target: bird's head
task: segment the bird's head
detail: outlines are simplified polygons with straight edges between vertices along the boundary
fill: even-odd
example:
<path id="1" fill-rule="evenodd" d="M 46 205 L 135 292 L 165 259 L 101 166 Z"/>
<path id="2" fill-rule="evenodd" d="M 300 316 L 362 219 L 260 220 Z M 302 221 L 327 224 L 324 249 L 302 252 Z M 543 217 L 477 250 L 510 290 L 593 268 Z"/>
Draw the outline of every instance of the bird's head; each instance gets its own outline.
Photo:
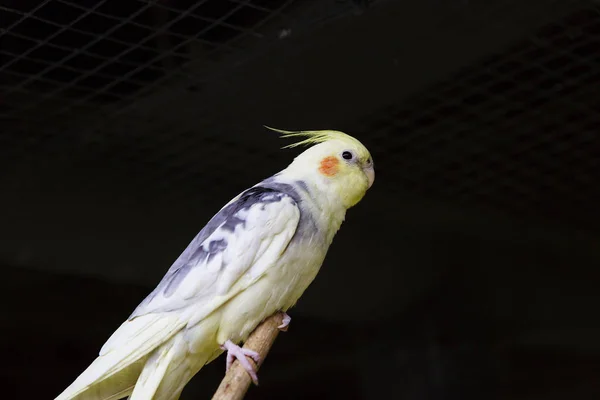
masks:
<path id="1" fill-rule="evenodd" d="M 295 158 L 287 169 L 291 174 L 311 178 L 315 186 L 342 201 L 345 208 L 350 208 L 359 202 L 373 183 L 375 177 L 373 160 L 367 148 L 359 141 L 353 137 L 342 132 L 329 130 L 317 131 L 305 131 L 295 132 L 276 130 L 285 137 L 304 137 L 305 139 L 285 147 L 294 147 L 302 145 L 313 145 Z"/>

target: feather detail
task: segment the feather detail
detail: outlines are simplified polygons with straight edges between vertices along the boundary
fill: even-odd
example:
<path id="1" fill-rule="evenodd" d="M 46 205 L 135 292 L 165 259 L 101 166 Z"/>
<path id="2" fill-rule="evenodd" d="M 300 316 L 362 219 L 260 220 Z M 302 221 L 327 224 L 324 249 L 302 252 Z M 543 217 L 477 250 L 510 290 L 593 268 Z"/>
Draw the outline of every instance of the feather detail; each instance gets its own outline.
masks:
<path id="1" fill-rule="evenodd" d="M 337 140 L 359 145 L 362 146 L 358 140 L 349 135 L 339 131 L 331 130 L 305 131 L 292 131 L 282 130 L 264 125 L 265 128 L 282 134 L 280 138 L 286 138 L 305 137 L 306 139 L 285 146 L 282 148 L 292 148 L 300 146 L 313 145 L 333 140 Z"/>
<path id="2" fill-rule="evenodd" d="M 127 393 L 135 383 L 143 368 L 142 376 L 153 376 L 151 385 L 159 385 L 163 376 L 169 372 L 171 363 L 180 364 L 184 361 L 175 362 L 173 357 L 189 362 L 194 373 L 218 351 L 220 343 L 216 339 L 220 313 L 223 305 L 246 290 L 262 277 L 268 270 L 275 267 L 295 234 L 300 220 L 300 212 L 296 200 L 286 193 L 273 189 L 261 187 L 252 187 L 234 199 L 230 208 L 224 208 L 213 219 L 220 223 L 215 226 L 206 225 L 210 230 L 198 235 L 203 238 L 202 242 L 194 240 L 169 271 L 159 285 L 140 305 L 128 320 L 123 323 L 105 343 L 96 359 L 56 400 L 104 400 L 112 398 L 119 393 Z M 134 389 L 135 398 L 145 398 L 135 393 L 150 393 L 158 388 L 144 383 L 141 389 Z M 186 346 L 173 344 L 183 335 L 190 344 Z M 204 324 L 209 320 L 216 326 L 207 331 Z M 194 352 L 190 359 L 186 359 L 188 348 Z M 156 362 L 145 361 L 156 359 L 158 353 L 162 354 Z M 191 378 L 192 374 L 179 375 Z"/>

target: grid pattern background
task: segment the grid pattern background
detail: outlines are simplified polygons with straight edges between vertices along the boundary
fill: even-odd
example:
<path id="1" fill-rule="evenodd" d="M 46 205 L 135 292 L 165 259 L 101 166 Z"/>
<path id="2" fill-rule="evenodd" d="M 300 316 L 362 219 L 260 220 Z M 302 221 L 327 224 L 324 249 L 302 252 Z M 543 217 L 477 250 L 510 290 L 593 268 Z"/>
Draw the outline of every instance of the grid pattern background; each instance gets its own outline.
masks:
<path id="1" fill-rule="evenodd" d="M 391 152 L 395 155 L 394 166 L 386 165 L 386 173 L 392 181 L 403 182 L 394 188 L 398 192 L 410 190 L 438 199 L 444 199 L 477 207 L 483 205 L 515 214 L 559 221 L 564 224 L 599 233 L 600 215 L 596 207 L 600 202 L 600 70 L 600 8 L 592 3 L 581 3 L 572 12 L 534 32 L 529 36 L 440 82 L 400 104 L 395 104 L 375 113 L 365 120 L 365 126 L 373 132 L 381 152 Z"/>
<path id="2" fill-rule="evenodd" d="M 348 0 L 320 1 L 266 0 L 91 0 L 85 1 L 47 0 L 7 1 L 0 2 L 0 127 L 1 164 L 8 168 L 10 163 L 38 152 L 52 155 L 54 162 L 69 164 L 84 162 L 89 165 L 97 161 L 115 168 L 148 172 L 145 179 L 166 185 L 181 184 L 199 177 L 198 169 L 190 166 L 199 142 L 203 149 L 245 151 L 234 141 L 220 135 L 218 122 L 197 118 L 195 109 L 192 128 L 180 123 L 190 117 L 181 115 L 181 103 L 167 113 L 173 117 L 170 121 L 154 121 L 152 116 L 161 113 L 182 95 L 201 91 L 204 84 L 227 76 L 237 67 L 263 54 L 287 36 L 291 30 L 298 34 L 361 12 L 368 2 Z M 196 134 L 208 124 L 215 134 L 208 137 Z M 89 188 L 95 180 L 85 178 L 73 184 Z M 201 175 L 208 185 L 222 178 Z M 207 158 L 206 167 L 224 168 Z M 85 162 L 78 158 L 77 153 L 85 154 Z M 190 195 L 184 189 L 179 196 Z M 30 157 L 33 164 L 38 157 Z M 196 104 L 197 99 L 187 102 Z"/>
<path id="3" fill-rule="evenodd" d="M 121 104 L 131 104 L 148 93 L 154 92 L 173 79 L 188 79 L 190 87 L 212 78 L 216 66 L 222 66 L 224 59 L 231 63 L 250 56 L 248 50 L 260 51 L 259 44 L 285 34 L 285 30 L 273 31 L 296 6 L 289 0 L 225 0 L 199 0 L 143 1 L 94 0 L 83 2 L 60 0 L 28 0 L 0 3 L 2 38 L 0 76 L 4 99 L 0 113 L 3 122 L 20 122 L 36 114 L 36 128 L 43 128 L 47 123 L 80 111 L 77 107 L 93 108 L 95 114 L 102 114 L 98 108 L 112 116 L 126 111 Z M 308 26 L 343 15 L 357 8 L 352 2 L 343 2 L 333 11 L 320 10 L 320 18 L 309 20 Z M 118 102 L 120 106 L 104 107 Z"/>
<path id="4" fill-rule="evenodd" d="M 492 55 L 382 109 L 370 110 L 350 121 L 368 133 L 378 164 L 391 193 L 414 192 L 435 199 L 553 220 L 599 233 L 600 163 L 600 5 L 593 1 L 571 1 L 567 11 L 504 48 L 494 50 Z M 155 141 L 145 140 L 122 161 L 156 165 L 165 179 L 173 185 L 198 178 L 189 161 L 196 139 L 187 126 L 155 126 L 151 121 L 137 120 L 131 110 L 144 110 L 146 98 L 181 87 L 189 91 L 202 90 L 202 83 L 231 72 L 228 68 L 265 52 L 285 35 L 293 17 L 297 28 L 309 30 L 320 24 L 361 11 L 369 1 L 297 2 L 286 0 L 224 1 L 163 0 L 157 1 L 88 0 L 84 1 L 48 0 L 0 1 L 0 88 L 2 95 L 0 104 L 1 146 L 15 158 L 22 157 L 32 145 L 55 150 L 84 129 L 111 132 L 110 123 L 123 114 L 130 117 L 131 131 L 155 130 Z M 473 16 L 490 23 L 503 11 L 516 9 L 514 1 L 495 1 L 496 8 L 485 7 L 484 2 L 474 2 Z M 202 137 L 203 145 L 225 146 L 235 151 L 236 143 L 215 137 Z M 269 155 L 238 145 L 238 150 L 268 166 Z M 181 140 L 171 147 L 165 145 L 165 137 Z M 199 125 L 218 126 L 218 121 L 198 121 Z M 160 112 L 156 104 L 147 113 Z M 515 15 L 504 18 L 503 23 L 511 22 Z M 136 152 L 146 152 L 136 159 Z"/>

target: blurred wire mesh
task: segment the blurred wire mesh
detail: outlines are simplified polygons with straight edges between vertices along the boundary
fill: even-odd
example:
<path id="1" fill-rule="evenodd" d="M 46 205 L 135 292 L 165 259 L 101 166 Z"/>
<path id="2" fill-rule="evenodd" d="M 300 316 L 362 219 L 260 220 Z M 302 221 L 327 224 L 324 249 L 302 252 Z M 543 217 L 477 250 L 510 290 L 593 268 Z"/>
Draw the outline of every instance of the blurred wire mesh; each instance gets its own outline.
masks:
<path id="1" fill-rule="evenodd" d="M 149 164 L 165 177 L 182 170 L 172 165 L 172 155 L 199 139 L 185 126 L 151 119 L 183 95 L 201 91 L 202 85 L 227 75 L 235 68 L 264 53 L 293 30 L 297 34 L 361 10 L 361 2 L 348 1 L 238 0 L 171 0 L 149 1 L 94 0 L 80 1 L 52 0 L 2 1 L 0 5 L 0 130 L 4 153 L 0 162 L 26 157 L 32 150 L 72 158 L 74 152 L 86 148 L 86 158 L 121 163 L 135 160 L 139 168 L 147 168 Z M 181 122 L 187 118 L 177 114 L 185 100 L 180 102 L 179 109 L 167 110 L 174 120 Z M 215 138 L 200 136 L 204 149 L 215 143 Z M 207 121 L 197 117 L 193 129 L 198 132 Z M 230 139 L 219 138 L 220 146 L 234 145 Z M 98 143 L 108 144 L 101 150 L 87 146 Z M 186 178 L 197 171 L 182 171 Z M 122 160 L 123 151 L 130 153 Z"/>
<path id="2" fill-rule="evenodd" d="M 474 64 L 465 67 L 451 77 L 435 84 L 399 104 L 392 105 L 371 115 L 365 123 L 388 151 L 395 155 L 395 165 L 385 172 L 402 184 L 389 188 L 399 193 L 408 190 L 431 197 L 470 205 L 491 207 L 527 217 L 554 221 L 566 226 L 599 232 L 600 214 L 597 206 L 600 202 L 600 69 L 600 9 L 596 2 L 548 2 L 548 6 L 560 6 L 546 12 L 558 12 L 558 16 L 521 39 Z M 506 20 L 500 19 L 488 23 L 506 25 Z"/>
<path id="3" fill-rule="evenodd" d="M 494 1 L 460 1 L 436 5 L 446 13 L 428 35 L 437 36 L 446 29 L 461 29 L 466 20 L 483 26 L 496 25 L 501 30 L 521 20 L 535 20 L 527 35 L 511 39 L 512 46 L 490 49 L 485 58 L 383 108 L 365 110 L 364 115 L 348 115 L 348 121 L 368 133 L 391 192 L 411 191 L 434 198 L 547 218 L 597 232 L 600 219 L 596 206 L 600 200 L 600 146 L 598 136 L 600 121 L 600 6 L 594 1 L 519 2 L 498 0 Z M 81 136 L 89 130 L 111 132 L 110 123 L 124 124 L 121 114 L 129 118 L 131 132 L 159 131 L 153 146 L 163 149 L 165 136 L 191 141 L 188 125 L 161 127 L 151 121 L 151 114 L 164 113 L 180 87 L 191 93 L 218 76 L 227 76 L 235 66 L 267 51 L 289 33 L 289 28 L 308 30 L 362 10 L 373 2 L 351 1 L 306 2 L 283 0 L 226 1 L 163 0 L 159 1 L 119 0 L 0 0 L 0 86 L 2 93 L 0 112 L 2 147 L 16 149 L 12 155 L 17 158 L 31 146 L 61 146 L 68 134 Z M 186 153 L 185 146 L 175 144 L 154 153 L 153 161 L 181 179 L 191 179 L 196 172 L 173 162 L 174 156 Z M 134 109 L 146 111 L 143 118 L 130 113 Z M 167 111 L 177 119 L 177 111 L 171 108 Z"/>
<path id="4" fill-rule="evenodd" d="M 0 3 L 2 35 L 0 78 L 3 90 L 2 121 L 22 121 L 35 115 L 35 120 L 47 122 L 65 114 L 84 111 L 98 113 L 98 106 L 119 102 L 128 103 L 156 90 L 173 79 L 188 79 L 189 86 L 212 78 L 217 66 L 222 67 L 225 61 L 231 64 L 250 57 L 248 50 L 259 51 L 261 43 L 276 39 L 278 35 L 284 35 L 285 31 L 274 32 L 288 13 L 294 11 L 295 3 L 289 0 L 228 1 L 214 0 L 185 0 L 139 1 L 96 0 L 80 2 L 57 0 L 45 0 L 11 1 Z M 354 9 L 351 3 L 342 2 L 327 20 Z M 319 19 L 312 19 L 307 24 L 319 23 Z M 119 106 L 118 113 L 125 111 Z"/>

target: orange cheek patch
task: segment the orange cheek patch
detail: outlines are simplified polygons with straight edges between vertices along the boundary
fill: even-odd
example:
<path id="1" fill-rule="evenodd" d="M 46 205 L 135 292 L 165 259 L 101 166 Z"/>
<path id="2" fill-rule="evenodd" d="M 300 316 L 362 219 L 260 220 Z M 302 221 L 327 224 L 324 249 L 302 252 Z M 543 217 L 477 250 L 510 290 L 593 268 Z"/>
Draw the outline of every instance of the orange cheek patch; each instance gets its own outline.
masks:
<path id="1" fill-rule="evenodd" d="M 330 177 L 336 175 L 339 169 L 339 161 L 337 157 L 333 156 L 329 156 L 321 160 L 319 168 L 319 172 L 324 175 Z"/>

